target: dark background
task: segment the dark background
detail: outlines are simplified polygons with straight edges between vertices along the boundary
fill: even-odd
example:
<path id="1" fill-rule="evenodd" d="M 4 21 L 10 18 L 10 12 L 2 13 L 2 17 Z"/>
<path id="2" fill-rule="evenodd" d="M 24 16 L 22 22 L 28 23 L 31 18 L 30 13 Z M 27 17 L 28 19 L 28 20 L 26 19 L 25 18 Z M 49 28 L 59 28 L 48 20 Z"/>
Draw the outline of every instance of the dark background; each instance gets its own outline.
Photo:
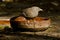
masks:
<path id="1" fill-rule="evenodd" d="M 22 9 L 27 8 L 33 6 L 37 6 L 43 9 L 45 11 L 41 12 L 40 12 L 39 16 L 48 16 L 46 17 L 50 16 L 48 17 L 52 16 L 56 16 L 54 17 L 59 16 L 60 16 L 60 0 L 15 0 L 12 2 L 4 2 L 0 0 L 0 16 L 11 16 L 20 15 L 21 14 L 21 10 L 24 10 Z"/>

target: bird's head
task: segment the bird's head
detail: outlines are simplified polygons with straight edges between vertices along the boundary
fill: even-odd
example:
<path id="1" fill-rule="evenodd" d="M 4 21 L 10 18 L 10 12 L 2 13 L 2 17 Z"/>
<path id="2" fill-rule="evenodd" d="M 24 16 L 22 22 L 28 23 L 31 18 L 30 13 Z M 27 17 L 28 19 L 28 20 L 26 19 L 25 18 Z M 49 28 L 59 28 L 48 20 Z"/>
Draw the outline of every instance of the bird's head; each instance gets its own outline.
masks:
<path id="1" fill-rule="evenodd" d="M 44 10 L 36 6 L 33 6 L 32 9 L 35 9 L 37 11 L 42 11 Z"/>

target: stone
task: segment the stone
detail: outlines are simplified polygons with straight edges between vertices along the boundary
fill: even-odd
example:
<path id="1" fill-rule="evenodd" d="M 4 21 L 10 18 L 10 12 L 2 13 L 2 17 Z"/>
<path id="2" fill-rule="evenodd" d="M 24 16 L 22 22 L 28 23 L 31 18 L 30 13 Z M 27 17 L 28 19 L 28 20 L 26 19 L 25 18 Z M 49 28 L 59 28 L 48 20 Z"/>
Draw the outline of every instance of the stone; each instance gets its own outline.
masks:
<path id="1" fill-rule="evenodd" d="M 17 25 L 15 27 L 12 26 L 13 28 L 15 28 L 15 29 L 18 28 L 20 31 L 21 29 L 26 29 L 22 31 L 25 31 L 27 29 L 27 31 L 29 30 L 29 31 L 43 31 L 43 30 L 46 30 L 47 28 L 49 28 L 50 25 L 51 25 L 51 19 L 50 18 L 44 18 L 44 17 L 35 17 L 35 18 L 28 19 L 22 16 L 15 18 L 11 23 L 13 22 L 13 24 L 10 24 L 13 25 L 14 24 L 14 25 Z M 14 21 L 14 22 L 13 21 Z M 20 29 L 19 29 L 20 28 Z"/>

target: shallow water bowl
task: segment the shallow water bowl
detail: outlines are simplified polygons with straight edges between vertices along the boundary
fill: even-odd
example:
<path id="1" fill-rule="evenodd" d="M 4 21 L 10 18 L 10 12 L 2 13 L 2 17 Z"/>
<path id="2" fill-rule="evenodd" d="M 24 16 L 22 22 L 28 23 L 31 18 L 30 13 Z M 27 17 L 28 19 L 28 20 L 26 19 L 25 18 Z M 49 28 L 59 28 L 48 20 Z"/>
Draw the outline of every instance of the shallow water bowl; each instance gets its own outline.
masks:
<path id="1" fill-rule="evenodd" d="M 12 26 L 14 29 L 18 29 L 22 31 L 41 31 L 45 30 L 50 27 L 51 23 L 51 19 L 42 17 L 37 17 L 30 19 L 28 19 L 24 17 L 20 16 L 21 17 L 18 17 L 13 20 L 12 20 L 11 24 L 12 22 L 11 26 L 12 25 L 14 24 L 15 26 L 14 27 Z"/>

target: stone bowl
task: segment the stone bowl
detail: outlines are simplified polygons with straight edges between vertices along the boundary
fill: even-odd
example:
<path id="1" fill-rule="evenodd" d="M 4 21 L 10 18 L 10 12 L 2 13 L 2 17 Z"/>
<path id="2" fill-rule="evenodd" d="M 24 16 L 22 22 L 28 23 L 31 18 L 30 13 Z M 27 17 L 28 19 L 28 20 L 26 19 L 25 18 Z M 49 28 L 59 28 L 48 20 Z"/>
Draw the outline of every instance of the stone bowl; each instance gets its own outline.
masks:
<path id="1" fill-rule="evenodd" d="M 15 24 L 14 25 L 16 26 L 12 27 L 14 26 L 11 27 L 17 30 L 18 29 L 24 31 L 41 31 L 45 30 L 49 28 L 51 24 L 51 19 L 50 18 L 38 17 L 37 17 L 30 19 L 20 16 L 20 17 L 15 18 L 12 22 L 11 20 L 11 25 Z"/>

